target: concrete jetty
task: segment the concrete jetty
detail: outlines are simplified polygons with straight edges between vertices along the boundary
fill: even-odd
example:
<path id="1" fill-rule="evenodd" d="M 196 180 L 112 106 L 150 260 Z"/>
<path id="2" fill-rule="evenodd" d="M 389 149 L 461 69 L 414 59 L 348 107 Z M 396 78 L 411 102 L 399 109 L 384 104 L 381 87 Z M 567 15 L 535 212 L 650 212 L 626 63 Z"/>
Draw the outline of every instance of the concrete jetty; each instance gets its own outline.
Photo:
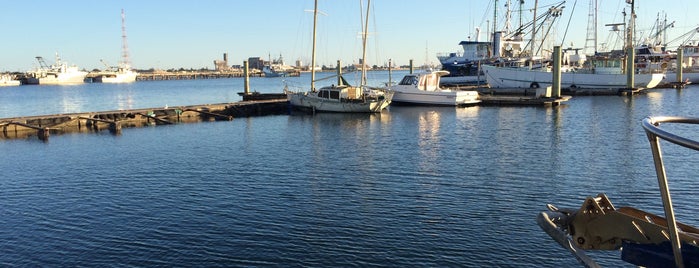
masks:
<path id="1" fill-rule="evenodd" d="M 6 118 L 0 118 L 0 139 L 30 138 L 35 136 L 39 139 L 46 141 L 53 134 L 80 132 L 94 132 L 106 130 L 113 134 L 121 134 L 122 127 L 135 127 L 203 121 L 226 120 L 231 120 L 236 117 L 245 117 L 284 114 L 288 114 L 288 105 L 286 99 L 270 99 L 266 100 L 244 101 L 239 102 L 184 106 L 137 109 L 46 115 Z"/>

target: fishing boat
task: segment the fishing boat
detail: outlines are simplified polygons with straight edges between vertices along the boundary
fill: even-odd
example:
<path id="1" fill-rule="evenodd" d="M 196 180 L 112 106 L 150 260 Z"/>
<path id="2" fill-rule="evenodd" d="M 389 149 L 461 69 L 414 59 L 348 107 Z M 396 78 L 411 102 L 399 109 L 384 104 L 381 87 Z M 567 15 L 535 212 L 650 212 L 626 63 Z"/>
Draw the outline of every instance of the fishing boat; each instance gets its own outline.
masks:
<path id="1" fill-rule="evenodd" d="M 660 139 L 680 146 L 699 151 L 699 142 L 669 132 L 660 128 L 661 124 L 677 123 L 682 124 L 699 124 L 699 118 L 673 117 L 649 117 L 641 121 L 650 143 L 659 189 L 662 200 L 665 217 L 660 216 L 631 207 L 622 207 L 616 208 L 605 194 L 600 194 L 595 197 L 587 197 L 579 209 L 561 209 L 549 204 L 548 210 L 540 213 L 537 218 L 538 225 L 560 245 L 571 252 L 581 264 L 587 267 L 600 267 L 586 252 L 590 250 L 621 250 L 621 259 L 634 265 L 646 267 L 699 267 L 699 229 L 676 221 L 660 146 Z"/>
<path id="2" fill-rule="evenodd" d="M 265 77 L 281 77 L 300 76 L 300 72 L 294 68 L 285 64 L 281 54 L 278 59 L 272 60 L 270 55 L 270 60 L 268 64 L 263 67 L 262 71 Z"/>
<path id="3" fill-rule="evenodd" d="M 132 70 L 127 66 L 120 66 L 118 67 L 110 68 L 105 71 L 99 72 L 93 79 L 94 82 L 109 83 L 126 83 L 135 82 L 138 75 L 138 73 Z"/>
<path id="4" fill-rule="evenodd" d="M 13 76 L 9 74 L 1 74 L 0 77 L 0 86 L 17 86 L 21 84 L 20 80 L 15 80 Z"/>
<path id="5" fill-rule="evenodd" d="M 476 104 L 480 102 L 478 93 L 477 91 L 455 90 L 440 87 L 440 78 L 448 74 L 448 71 L 428 71 L 418 74 L 406 74 L 403 78 L 397 85 L 391 87 L 394 93 L 392 101 L 392 104 L 425 105 L 454 106 L 463 106 Z"/>
<path id="6" fill-rule="evenodd" d="M 393 96 L 393 91 L 377 88 L 371 88 L 366 85 L 366 69 L 362 67 L 362 81 L 360 86 L 350 86 L 338 73 L 338 84 L 329 86 L 322 87 L 319 89 L 315 89 L 315 68 L 311 68 L 311 87 L 309 91 L 293 92 L 289 90 L 287 85 L 284 90 L 290 105 L 299 109 L 308 110 L 315 112 L 362 112 L 373 113 L 380 112 L 390 104 Z M 316 27 L 318 10 L 316 0 L 315 2 L 314 15 L 312 61 L 311 66 L 315 66 Z M 363 37 L 363 59 L 366 58 L 366 32 L 368 29 L 365 27 Z M 367 27 L 370 2 L 369 0 L 367 7 Z"/>
<path id="7" fill-rule="evenodd" d="M 125 14 L 123 9 L 121 10 L 122 26 L 122 61 L 116 67 L 110 66 L 101 60 L 101 62 L 108 68 L 103 71 L 98 73 L 93 80 L 94 82 L 109 83 L 128 83 L 136 81 L 138 73 L 132 70 L 129 57 L 126 32 L 125 23 Z"/>
<path id="8" fill-rule="evenodd" d="M 61 60 L 57 52 L 56 55 L 56 62 L 49 66 L 41 56 L 37 56 L 36 58 L 40 65 L 38 68 L 32 71 L 28 72 L 23 80 L 24 84 L 39 84 L 44 85 L 67 84 L 74 84 L 83 83 L 88 73 L 80 70 L 76 65 L 69 65 Z"/>
<path id="9" fill-rule="evenodd" d="M 614 94 L 627 87 L 627 75 L 621 70 L 622 59 L 611 57 L 592 57 L 593 68 L 583 69 L 568 69 L 561 73 L 561 89 L 565 92 L 576 94 L 584 93 Z M 482 66 L 486 78 L 491 90 L 501 93 L 522 93 L 533 92 L 538 88 L 544 88 L 552 85 L 552 74 L 550 68 L 531 69 L 526 67 L 510 67 L 488 66 Z M 664 79 L 665 73 L 648 73 L 646 74 L 634 74 L 634 88 L 654 88 Z"/>

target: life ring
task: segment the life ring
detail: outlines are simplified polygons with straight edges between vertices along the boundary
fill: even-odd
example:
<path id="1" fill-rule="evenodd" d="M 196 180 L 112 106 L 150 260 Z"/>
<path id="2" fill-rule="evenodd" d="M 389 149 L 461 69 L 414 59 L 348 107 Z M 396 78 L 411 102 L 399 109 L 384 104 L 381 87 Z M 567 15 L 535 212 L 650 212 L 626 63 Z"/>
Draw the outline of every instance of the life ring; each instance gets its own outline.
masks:
<path id="1" fill-rule="evenodd" d="M 540 87 L 538 83 L 537 82 L 533 82 L 530 84 L 530 88 L 535 89 Z"/>
<path id="2" fill-rule="evenodd" d="M 662 59 L 666 62 L 669 62 L 670 61 L 670 57 L 671 56 L 667 55 Z"/>

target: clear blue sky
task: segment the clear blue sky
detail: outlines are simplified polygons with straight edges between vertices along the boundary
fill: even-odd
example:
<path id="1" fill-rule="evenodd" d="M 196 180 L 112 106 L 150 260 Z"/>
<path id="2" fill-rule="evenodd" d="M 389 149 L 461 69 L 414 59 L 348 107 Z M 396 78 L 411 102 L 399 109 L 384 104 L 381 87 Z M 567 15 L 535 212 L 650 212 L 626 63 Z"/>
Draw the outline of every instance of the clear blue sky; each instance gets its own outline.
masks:
<path id="1" fill-rule="evenodd" d="M 310 35 L 312 23 L 312 13 L 303 11 L 313 9 L 313 0 L 221 0 L 179 1 L 175 0 L 117 1 L 3 1 L 0 22 L 3 37 L 0 46 L 0 71 L 26 71 L 37 66 L 35 56 L 42 56 L 50 63 L 54 62 L 54 54 L 58 52 L 63 60 L 85 69 L 103 68 L 100 58 L 113 65 L 121 59 L 121 8 L 126 11 L 126 24 L 130 57 L 134 67 L 140 69 L 201 68 L 206 67 L 213 69 L 213 60 L 222 58 L 223 53 L 228 52 L 230 64 L 240 64 L 249 57 L 277 57 L 281 53 L 289 65 L 299 58 L 306 64 L 310 62 Z M 483 32 L 489 28 L 485 21 L 493 22 L 493 0 L 372 0 L 368 63 L 382 65 L 390 58 L 397 64 L 404 65 L 412 58 L 417 66 L 426 62 L 437 64 L 436 53 L 459 51 L 458 43 L 474 33 L 474 28 L 480 26 Z M 359 0 L 319 0 L 319 9 L 328 15 L 319 15 L 318 46 L 318 64 L 333 64 L 339 59 L 346 64 L 356 62 L 361 56 Z M 650 29 L 659 11 L 667 13 L 669 21 L 676 21 L 676 27 L 670 30 L 670 37 L 682 34 L 699 25 L 699 7 L 694 0 L 659 1 L 655 0 L 638 0 L 636 5 L 640 28 Z M 584 47 L 585 43 L 589 0 L 568 0 L 558 30 L 558 38 L 562 37 L 572 11 L 574 15 L 565 42 L 566 46 Z M 600 44 L 609 36 L 605 23 L 622 22 L 621 11 L 626 5 L 624 0 L 599 0 L 599 33 Z M 534 0 L 525 0 L 525 21 L 530 19 Z M 505 0 L 499 0 L 500 24 L 502 28 Z M 540 0 L 539 6 L 546 6 L 558 1 Z M 513 23 L 518 23 L 518 15 L 514 14 Z M 514 9 L 518 9 L 516 0 L 512 0 Z"/>

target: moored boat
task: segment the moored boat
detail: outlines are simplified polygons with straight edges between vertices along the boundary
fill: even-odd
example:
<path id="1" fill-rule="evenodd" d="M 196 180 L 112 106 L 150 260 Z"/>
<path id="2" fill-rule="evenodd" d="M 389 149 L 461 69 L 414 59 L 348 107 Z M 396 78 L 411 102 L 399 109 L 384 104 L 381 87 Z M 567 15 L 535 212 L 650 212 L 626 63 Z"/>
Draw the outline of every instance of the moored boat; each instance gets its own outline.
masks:
<path id="1" fill-rule="evenodd" d="M 592 63 L 594 67 L 587 69 L 569 69 L 561 73 L 561 88 L 564 92 L 574 94 L 586 93 L 595 94 L 617 94 L 619 90 L 627 88 L 627 75 L 621 71 L 621 59 L 598 59 L 592 58 Z M 483 66 L 484 73 L 489 85 L 493 91 L 501 93 L 523 93 L 532 92 L 538 88 L 544 88 L 552 85 L 552 73 L 548 68 L 532 69 L 525 67 L 509 67 Z M 665 75 L 661 73 L 650 73 L 646 74 L 634 74 L 634 88 L 654 88 L 662 81 Z"/>
<path id="2" fill-rule="evenodd" d="M 361 112 L 371 113 L 380 112 L 390 104 L 393 96 L 393 91 L 376 88 L 371 88 L 365 85 L 365 80 L 366 71 L 363 67 L 362 74 L 362 84 L 359 86 L 351 86 L 343 79 L 341 75 L 338 75 L 338 85 L 325 86 L 318 89 L 315 88 L 315 68 L 311 68 L 311 87 L 309 91 L 291 92 L 286 86 L 284 91 L 291 106 L 301 109 L 316 112 L 348 112 L 352 113 Z M 317 10 L 317 0 L 315 2 L 314 15 L 313 38 L 312 61 L 311 66 L 315 66 L 315 41 L 316 27 L 318 8 Z M 366 29 L 364 29 L 363 59 L 366 55 Z M 367 3 L 367 17 L 368 14 L 370 3 Z"/>
<path id="3" fill-rule="evenodd" d="M 394 93 L 392 103 L 397 104 L 422 105 L 457 106 L 473 105 L 480 102 L 478 93 L 477 91 L 455 90 L 440 87 L 440 77 L 448 74 L 448 71 L 427 71 L 427 72 L 416 74 L 407 74 L 397 85 L 389 87 Z"/>
<path id="4" fill-rule="evenodd" d="M 9 74 L 1 74 L 0 77 L 0 86 L 17 86 L 21 84 L 20 80 L 15 80 L 13 76 Z"/>
<path id="5" fill-rule="evenodd" d="M 123 9 L 121 10 L 122 28 L 122 60 L 117 67 L 111 67 L 103 61 L 102 62 L 107 68 L 106 70 L 98 73 L 93 80 L 94 82 L 109 83 L 128 83 L 136 81 L 138 73 L 132 70 L 129 58 L 126 30 L 125 23 L 125 14 Z"/>
<path id="6" fill-rule="evenodd" d="M 27 84 L 56 85 L 54 84 L 75 84 L 84 83 L 84 80 L 88 73 L 80 70 L 76 65 L 69 65 L 65 62 L 62 62 L 57 52 L 56 55 L 56 62 L 50 66 L 44 61 L 43 57 L 38 56 L 36 58 L 40 65 L 38 68 L 32 71 L 28 72 L 23 81 Z"/>

